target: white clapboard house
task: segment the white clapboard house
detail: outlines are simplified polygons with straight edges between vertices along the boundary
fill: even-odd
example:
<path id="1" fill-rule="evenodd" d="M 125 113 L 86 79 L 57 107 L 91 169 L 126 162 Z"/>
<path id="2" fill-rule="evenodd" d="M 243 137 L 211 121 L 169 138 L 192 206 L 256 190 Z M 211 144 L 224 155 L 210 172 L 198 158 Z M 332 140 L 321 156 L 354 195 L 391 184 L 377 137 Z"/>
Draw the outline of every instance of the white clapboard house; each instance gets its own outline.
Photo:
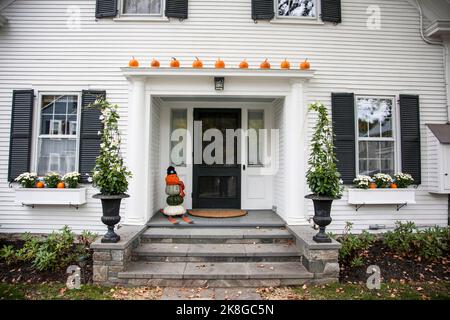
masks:
<path id="1" fill-rule="evenodd" d="M 419 226 L 447 225 L 449 212 L 450 170 L 449 87 L 450 1 L 412 0 L 126 0 L 0 0 L 0 233 L 47 233 L 67 225 L 77 232 L 86 229 L 103 232 L 100 201 L 91 197 L 97 192 L 87 180 L 99 149 L 101 125 L 97 111 L 83 108 L 100 95 L 119 105 L 123 157 L 133 174 L 129 187 L 130 198 L 123 201 L 121 225 L 144 225 L 165 205 L 164 180 L 168 166 L 173 165 L 186 186 L 185 207 L 190 208 L 233 208 L 280 216 L 287 225 L 309 225 L 313 211 L 312 202 L 303 197 L 309 193 L 305 180 L 310 140 L 317 115 L 307 112 L 307 105 L 318 100 L 327 106 L 333 121 L 338 165 L 345 187 L 343 198 L 334 202 L 330 231 L 341 232 L 347 221 L 353 222 L 355 232 L 371 228 L 384 231 L 394 226 L 395 221 L 413 221 Z M 268 164 L 255 157 L 244 135 L 239 144 L 240 163 L 235 165 L 196 164 L 193 160 L 194 120 L 201 120 L 216 129 L 278 129 L 277 142 L 262 150 L 276 154 Z M 83 184 L 75 190 L 50 190 L 47 196 L 36 196 L 33 190 L 21 190 L 13 180 L 22 172 L 35 172 L 42 177 L 49 171 L 82 173 Z M 357 174 L 373 175 L 378 172 L 388 173 L 405 172 L 414 176 L 415 184 L 406 190 L 385 189 L 376 194 L 353 189 L 352 182 Z M 186 128 L 184 151 L 170 157 L 176 142 L 170 137 L 174 129 Z M 128 68 L 128 62 L 133 55 L 141 65 L 137 68 Z M 203 62 L 203 69 L 191 68 L 196 56 Z M 181 62 L 181 68 L 168 67 L 173 56 Z M 226 63 L 224 70 L 213 67 L 218 57 Z M 307 58 L 311 69 L 301 71 L 299 64 Z M 279 68 L 285 58 L 291 63 L 290 71 Z M 271 69 L 260 69 L 260 63 L 267 58 Z M 152 58 L 160 61 L 160 68 L 150 68 Z M 244 58 L 250 64 L 248 69 L 238 68 Z"/>

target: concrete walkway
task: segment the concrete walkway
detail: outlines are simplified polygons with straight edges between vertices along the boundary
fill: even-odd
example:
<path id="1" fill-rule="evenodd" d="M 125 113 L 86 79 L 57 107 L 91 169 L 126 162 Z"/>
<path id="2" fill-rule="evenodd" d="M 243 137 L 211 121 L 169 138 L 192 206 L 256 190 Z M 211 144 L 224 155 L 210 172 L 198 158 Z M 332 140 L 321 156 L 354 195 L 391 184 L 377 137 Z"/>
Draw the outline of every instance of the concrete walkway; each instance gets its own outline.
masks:
<path id="1" fill-rule="evenodd" d="M 167 287 L 163 289 L 161 300 L 262 300 L 260 294 L 256 292 L 256 288 L 187 288 L 181 288 Z"/>

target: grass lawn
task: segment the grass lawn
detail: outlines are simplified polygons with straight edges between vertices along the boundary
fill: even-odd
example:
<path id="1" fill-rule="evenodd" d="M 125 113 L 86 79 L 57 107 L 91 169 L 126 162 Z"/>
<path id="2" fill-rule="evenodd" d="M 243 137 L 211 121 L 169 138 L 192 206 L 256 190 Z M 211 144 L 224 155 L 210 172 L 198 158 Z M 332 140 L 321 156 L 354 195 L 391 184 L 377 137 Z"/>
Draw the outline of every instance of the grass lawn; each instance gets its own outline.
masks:
<path id="1" fill-rule="evenodd" d="M 410 283 L 392 282 L 388 284 L 382 282 L 380 290 L 369 290 L 364 284 L 346 283 L 347 284 L 338 283 L 323 285 L 305 285 L 301 287 L 269 288 L 259 289 L 262 297 L 269 300 L 277 299 L 288 300 L 450 300 L 450 282 L 428 283 Z"/>
<path id="2" fill-rule="evenodd" d="M 397 282 L 382 285 L 380 290 L 369 290 L 362 284 L 344 284 L 338 283 L 327 285 L 307 285 L 298 287 L 264 288 L 255 289 L 264 299 L 271 300 L 391 300 L 409 299 L 408 300 L 450 299 L 450 282 L 428 283 L 412 283 L 408 284 Z M 162 294 L 162 289 L 145 287 L 131 288 L 115 288 L 92 285 L 84 285 L 78 290 L 67 290 L 65 284 L 59 283 L 33 284 L 9 284 L 1 283 L 0 288 L 0 299 L 33 300 L 136 300 L 158 300 Z"/>

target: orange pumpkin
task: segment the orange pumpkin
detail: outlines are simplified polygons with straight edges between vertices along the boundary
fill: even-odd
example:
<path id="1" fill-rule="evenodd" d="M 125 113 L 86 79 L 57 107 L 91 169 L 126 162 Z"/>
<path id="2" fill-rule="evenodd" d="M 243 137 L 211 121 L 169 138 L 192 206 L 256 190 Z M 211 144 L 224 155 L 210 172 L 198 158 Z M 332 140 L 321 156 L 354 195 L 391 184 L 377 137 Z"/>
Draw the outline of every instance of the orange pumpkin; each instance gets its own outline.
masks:
<path id="1" fill-rule="evenodd" d="M 377 187 L 376 183 L 373 182 L 369 184 L 369 188 L 372 189 L 376 189 Z"/>
<path id="2" fill-rule="evenodd" d="M 306 58 L 300 65 L 300 69 L 302 70 L 306 70 L 310 69 L 310 64 Z"/>
<path id="3" fill-rule="evenodd" d="M 174 57 L 172 57 L 172 59 L 170 63 L 170 67 L 173 68 L 179 68 L 180 66 L 180 62 Z"/>
<path id="4" fill-rule="evenodd" d="M 160 66 L 160 62 L 158 61 L 159 60 L 153 59 L 151 63 L 151 67 L 154 68 L 159 68 Z"/>
<path id="5" fill-rule="evenodd" d="M 61 188 L 61 189 L 65 188 L 65 183 L 64 182 L 60 182 L 57 184 L 57 188 Z"/>
<path id="6" fill-rule="evenodd" d="M 269 64 L 268 59 L 266 59 L 260 64 L 260 68 L 263 69 L 270 69 L 271 67 L 270 62 Z"/>
<path id="7" fill-rule="evenodd" d="M 44 188 L 45 186 L 43 182 L 42 181 L 38 181 L 35 186 L 37 187 L 35 188 Z"/>
<path id="8" fill-rule="evenodd" d="M 245 68 L 243 69 L 249 68 L 249 65 L 247 61 L 246 60 L 245 58 L 244 60 L 240 62 L 239 67 L 240 68 Z"/>
<path id="9" fill-rule="evenodd" d="M 198 57 L 196 57 L 196 61 L 195 59 L 192 65 L 193 68 L 202 68 L 203 66 L 203 64 L 201 60 L 200 61 Z"/>
<path id="10" fill-rule="evenodd" d="M 225 68 L 225 65 L 224 61 L 219 58 L 215 63 L 215 68 L 222 69 L 220 68 Z"/>
<path id="11" fill-rule="evenodd" d="M 398 187 L 396 183 L 391 183 L 390 186 L 390 188 L 397 189 Z"/>
<path id="12" fill-rule="evenodd" d="M 282 61 L 281 66 L 280 64 L 281 69 L 290 69 L 290 63 L 286 60 L 288 59 L 284 59 L 284 61 Z"/>
<path id="13" fill-rule="evenodd" d="M 134 58 L 134 55 L 130 61 L 129 60 L 128 66 L 133 68 L 138 67 L 139 67 L 139 63 L 138 60 Z"/>
<path id="14" fill-rule="evenodd" d="M 177 175 L 178 174 L 170 174 L 166 176 L 165 181 L 166 179 L 166 184 L 169 185 L 176 185 L 180 183 L 180 181 Z"/>

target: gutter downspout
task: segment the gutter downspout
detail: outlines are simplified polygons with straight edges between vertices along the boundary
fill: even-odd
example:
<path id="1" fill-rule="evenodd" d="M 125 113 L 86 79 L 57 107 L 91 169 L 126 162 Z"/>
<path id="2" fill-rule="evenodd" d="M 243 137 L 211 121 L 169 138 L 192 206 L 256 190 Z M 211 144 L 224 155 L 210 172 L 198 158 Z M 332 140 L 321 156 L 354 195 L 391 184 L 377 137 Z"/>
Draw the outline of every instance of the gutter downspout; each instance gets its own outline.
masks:
<path id="1" fill-rule="evenodd" d="M 443 56 L 444 72 L 445 76 L 444 80 L 446 92 L 447 102 L 447 123 L 450 123 L 450 91 L 449 84 L 450 70 L 448 70 L 450 66 L 449 56 L 450 46 L 450 39 L 443 39 L 443 41 L 434 41 L 428 38 L 424 35 L 423 26 L 423 11 L 419 0 L 415 0 L 419 12 L 420 28 L 420 34 L 423 41 L 431 45 L 439 45 L 443 47 Z"/>

